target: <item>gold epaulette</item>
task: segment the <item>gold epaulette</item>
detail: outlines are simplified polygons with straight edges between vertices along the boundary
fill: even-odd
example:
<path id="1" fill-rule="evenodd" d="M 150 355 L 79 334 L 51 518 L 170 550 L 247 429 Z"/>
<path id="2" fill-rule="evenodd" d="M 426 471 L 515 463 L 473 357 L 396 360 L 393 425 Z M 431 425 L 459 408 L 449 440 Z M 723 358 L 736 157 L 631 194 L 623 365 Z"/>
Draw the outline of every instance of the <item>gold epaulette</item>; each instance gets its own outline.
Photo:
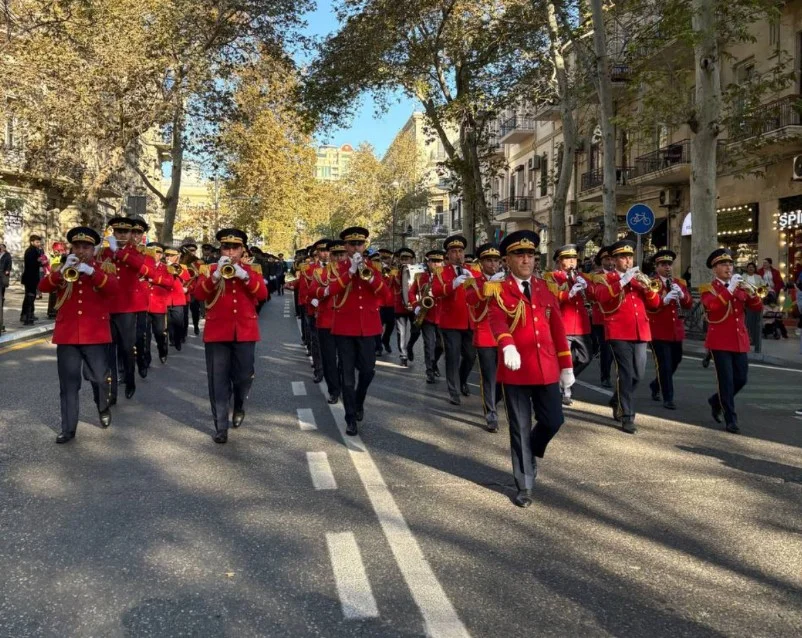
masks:
<path id="1" fill-rule="evenodd" d="M 108 258 L 101 263 L 101 269 L 104 273 L 109 274 L 117 274 L 117 269 L 114 263 L 113 263 Z"/>
<path id="2" fill-rule="evenodd" d="M 605 274 L 593 274 L 590 279 L 594 282 L 592 283 L 608 285 L 607 279 Z"/>
<path id="3" fill-rule="evenodd" d="M 676 278 L 676 282 L 677 282 L 683 286 L 687 287 L 687 281 L 681 278 Z"/>
<path id="4" fill-rule="evenodd" d="M 210 276 L 210 265 L 206 264 L 204 264 L 199 267 L 199 274 L 202 275 L 206 277 Z"/>
<path id="5" fill-rule="evenodd" d="M 181 264 L 182 273 L 183 272 L 187 272 L 189 270 L 187 265 Z"/>
<path id="6" fill-rule="evenodd" d="M 141 245 L 137 245 L 139 246 L 136 246 L 136 249 L 140 254 L 144 254 L 146 251 L 146 247 Z"/>
<path id="7" fill-rule="evenodd" d="M 489 280 L 484 283 L 483 290 L 483 296 L 487 298 L 496 296 L 501 293 L 502 289 L 502 281 L 489 281 Z"/>
<path id="8" fill-rule="evenodd" d="M 711 284 L 702 284 L 699 286 L 699 290 L 700 294 L 707 292 L 714 292 L 713 285 Z"/>
<path id="9" fill-rule="evenodd" d="M 258 263 L 254 263 L 250 265 L 250 266 L 253 271 L 254 272 L 259 275 L 262 275 L 263 273 L 261 265 L 257 264 Z"/>
<path id="10" fill-rule="evenodd" d="M 151 257 L 155 259 L 156 257 L 156 247 L 154 246 L 152 247 L 146 248 L 146 254 Z"/>

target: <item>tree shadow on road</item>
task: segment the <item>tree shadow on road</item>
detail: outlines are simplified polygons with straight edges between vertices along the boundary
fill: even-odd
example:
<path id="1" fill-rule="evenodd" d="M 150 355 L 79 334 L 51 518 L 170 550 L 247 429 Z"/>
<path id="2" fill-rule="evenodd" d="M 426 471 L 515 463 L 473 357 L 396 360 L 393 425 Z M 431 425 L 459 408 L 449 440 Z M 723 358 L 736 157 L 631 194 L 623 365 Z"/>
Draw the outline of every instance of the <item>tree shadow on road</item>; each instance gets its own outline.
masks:
<path id="1" fill-rule="evenodd" d="M 718 459 L 727 467 L 744 472 L 789 483 L 802 483 L 802 467 L 796 467 L 777 462 L 754 458 L 739 453 L 707 447 L 677 445 L 678 450 L 711 457 Z"/>

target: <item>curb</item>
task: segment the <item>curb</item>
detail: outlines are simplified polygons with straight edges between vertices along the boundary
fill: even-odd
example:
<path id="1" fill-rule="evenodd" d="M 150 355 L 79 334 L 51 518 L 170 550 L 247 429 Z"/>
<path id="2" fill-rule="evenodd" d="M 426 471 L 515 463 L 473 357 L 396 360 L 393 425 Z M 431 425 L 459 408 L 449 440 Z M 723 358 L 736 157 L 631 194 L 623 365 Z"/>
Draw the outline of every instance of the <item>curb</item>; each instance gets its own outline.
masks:
<path id="1" fill-rule="evenodd" d="M 748 361 L 789 368 L 798 369 L 802 370 L 802 355 L 800 356 L 801 360 L 797 361 L 750 351 L 748 354 Z M 694 354 L 703 355 L 706 353 L 706 348 L 702 345 L 698 345 L 685 341 L 685 348 L 686 352 Z"/>
<path id="2" fill-rule="evenodd" d="M 16 331 L 10 334 L 0 336 L 0 346 L 6 345 L 29 339 L 36 336 L 48 333 L 53 331 L 55 326 L 54 321 L 37 327 Z"/>

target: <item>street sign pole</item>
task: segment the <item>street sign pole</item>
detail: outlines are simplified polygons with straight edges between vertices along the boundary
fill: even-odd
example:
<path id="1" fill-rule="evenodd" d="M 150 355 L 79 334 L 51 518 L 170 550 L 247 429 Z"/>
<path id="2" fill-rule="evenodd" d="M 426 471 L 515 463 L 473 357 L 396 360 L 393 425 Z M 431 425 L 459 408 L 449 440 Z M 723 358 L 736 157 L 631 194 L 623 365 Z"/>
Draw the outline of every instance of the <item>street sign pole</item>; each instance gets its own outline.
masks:
<path id="1" fill-rule="evenodd" d="M 643 261 L 643 256 L 642 235 L 640 234 L 637 235 L 636 250 L 636 261 L 635 265 L 640 267 Z"/>
<path id="2" fill-rule="evenodd" d="M 655 224 L 655 215 L 651 208 L 644 204 L 639 203 L 632 206 L 627 213 L 626 218 L 627 225 L 631 231 L 635 233 L 637 237 L 636 248 L 636 264 L 639 268 L 643 260 L 643 253 L 642 236 L 647 233 L 651 232 Z"/>

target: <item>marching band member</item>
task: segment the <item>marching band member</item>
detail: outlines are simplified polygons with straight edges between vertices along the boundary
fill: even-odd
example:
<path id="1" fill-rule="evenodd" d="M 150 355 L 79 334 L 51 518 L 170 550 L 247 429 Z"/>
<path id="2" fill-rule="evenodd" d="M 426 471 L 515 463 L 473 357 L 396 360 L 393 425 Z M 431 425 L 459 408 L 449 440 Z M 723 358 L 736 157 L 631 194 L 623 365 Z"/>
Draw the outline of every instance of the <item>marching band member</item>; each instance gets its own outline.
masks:
<path id="1" fill-rule="evenodd" d="M 672 266 L 677 254 L 669 250 L 659 250 L 654 257 L 656 272 L 654 279 L 660 283 L 661 304 L 648 314 L 652 338 L 652 347 L 657 363 L 657 376 L 650 384 L 652 399 L 660 401 L 662 393 L 663 406 L 668 409 L 675 409 L 673 377 L 683 357 L 683 343 L 685 336 L 684 322 L 679 312 L 680 308 L 690 309 L 694 303 L 685 281 L 672 276 Z"/>
<path id="2" fill-rule="evenodd" d="M 518 491 L 513 502 L 523 509 L 532 504 L 532 491 L 537 473 L 537 457 L 542 458 L 550 441 L 556 434 L 564 421 L 561 402 L 561 388 L 570 387 L 574 381 L 571 356 L 557 301 L 542 280 L 533 277 L 536 252 L 540 237 L 533 231 L 521 230 L 510 233 L 501 241 L 500 252 L 506 256 L 510 274 L 502 281 L 491 281 L 485 284 L 485 295 L 489 300 L 489 323 L 499 348 L 498 379 L 502 384 L 510 431 L 513 472 Z M 536 422 L 532 427 L 532 411 Z"/>
<path id="3" fill-rule="evenodd" d="M 379 300 L 384 293 L 385 284 L 380 272 L 369 264 L 363 256 L 369 234 L 368 230 L 362 227 L 354 226 L 344 230 L 339 234 L 346 247 L 348 257 L 338 264 L 323 295 L 333 297 L 334 316 L 332 333 L 335 337 L 337 352 L 342 370 L 342 392 L 346 424 L 346 434 L 353 436 L 358 434 L 358 423 L 364 419 L 364 403 L 369 386 L 375 374 L 375 362 L 376 358 L 375 337 L 381 333 L 381 321 L 379 315 Z M 358 384 L 356 378 L 356 370 L 359 374 Z"/>
<path id="4" fill-rule="evenodd" d="M 504 281 L 506 274 L 500 271 L 501 255 L 497 246 L 492 243 L 486 243 L 477 248 L 481 270 L 474 278 L 466 280 L 466 299 L 471 320 L 474 326 L 473 343 L 479 360 L 482 398 L 487 430 L 492 433 L 498 432 L 498 421 L 496 406 L 501 397 L 501 392 L 497 382 L 498 350 L 496 340 L 491 330 L 488 315 L 490 300 L 484 296 L 484 284 L 489 281 Z"/>
<path id="5" fill-rule="evenodd" d="M 397 329 L 400 363 L 402 367 L 407 367 L 409 360 L 414 359 L 410 347 L 413 328 L 414 316 L 411 304 L 406 306 L 402 293 L 402 277 L 404 268 L 412 264 L 415 258 L 414 251 L 404 246 L 396 254 L 398 261 L 398 268 L 391 271 L 390 284 L 393 296 L 395 324 Z"/>
<path id="6" fill-rule="evenodd" d="M 717 392 L 708 399 L 714 420 L 720 424 L 723 410 L 726 432 L 735 433 L 740 432 L 734 401 L 735 395 L 746 385 L 748 373 L 748 353 L 750 349 L 749 335 L 745 323 L 745 310 L 762 311 L 762 301 L 756 289 L 745 283 L 740 275 L 733 273 L 733 257 L 729 250 L 721 248 L 714 250 L 708 257 L 705 265 L 713 271 L 713 283 L 700 286 L 701 300 L 707 314 L 708 328 L 705 345 L 712 353 L 717 379 Z"/>
<path id="7" fill-rule="evenodd" d="M 168 341 L 177 351 L 181 351 L 185 335 L 184 330 L 189 295 L 191 291 L 191 277 L 188 267 L 180 263 L 181 254 L 178 249 L 169 247 L 164 250 L 164 254 L 168 268 L 178 273 L 173 279 L 168 301 Z M 195 272 L 199 272 L 200 266 L 195 267 Z"/>
<path id="8" fill-rule="evenodd" d="M 162 259 L 165 248 L 157 242 L 150 242 L 148 247 L 152 253 L 155 266 L 147 280 L 148 285 L 149 299 L 148 305 L 144 355 L 146 364 L 145 371 L 149 368 L 152 360 L 151 349 L 151 338 L 155 337 L 159 359 L 162 364 L 166 363 L 168 352 L 167 317 L 168 305 L 171 295 L 174 279 Z"/>
<path id="9" fill-rule="evenodd" d="M 206 362 L 211 409 L 215 427 L 214 442 L 222 444 L 227 442 L 229 423 L 229 409 L 233 392 L 233 413 L 231 424 L 235 429 L 241 425 L 245 417 L 244 404 L 253 382 L 254 372 L 255 343 L 260 340 L 256 304 L 266 298 L 267 292 L 262 276 L 256 276 L 250 266 L 241 263 L 247 241 L 247 234 L 239 229 L 227 228 L 216 233 L 222 255 L 218 263 L 209 267 L 208 275 L 204 273 L 199 274 L 194 290 L 195 298 L 205 303 L 207 312 L 203 338 L 206 352 Z"/>
<path id="10" fill-rule="evenodd" d="M 184 341 L 188 333 L 190 316 L 191 316 L 194 335 L 199 336 L 199 324 L 202 312 L 201 303 L 190 295 L 186 309 L 187 311 L 184 318 Z M 181 246 L 181 259 L 182 265 L 188 266 L 191 264 L 198 268 L 201 261 L 196 255 L 197 245 L 194 241 L 186 241 Z"/>
<path id="11" fill-rule="evenodd" d="M 622 421 L 622 431 L 632 434 L 636 433 L 633 393 L 645 373 L 647 346 L 652 337 L 646 310 L 656 309 L 660 303 L 660 296 L 649 288 L 649 279 L 633 266 L 635 243 L 629 240 L 622 240 L 610 246 L 609 250 L 615 264 L 615 271 L 596 276 L 594 291 L 605 316 L 605 337 L 612 350 L 618 374 L 616 389 L 609 405 L 613 410 L 613 419 Z"/>
<path id="12" fill-rule="evenodd" d="M 476 357 L 472 341 L 472 333 L 465 296 L 464 282 L 473 276 L 472 272 L 463 266 L 464 260 L 464 250 L 468 242 L 462 235 L 453 235 L 445 239 L 444 246 L 446 251 L 447 265 L 435 275 L 432 287 L 432 295 L 441 302 L 440 330 L 443 337 L 446 361 L 446 375 L 450 404 L 457 405 L 461 404 L 460 391 L 465 397 L 470 395 L 467 380 Z"/>
<path id="13" fill-rule="evenodd" d="M 67 239 L 72 248 L 72 254 L 68 255 L 59 270 L 52 271 L 39 283 L 39 290 L 46 293 L 55 291 L 58 295 L 56 303 L 57 317 L 52 342 L 57 345 L 57 361 L 60 387 L 61 431 L 55 442 L 59 444 L 67 443 L 75 437 L 79 416 L 79 393 L 81 386 L 82 371 L 90 380 L 102 428 L 108 427 L 112 421 L 109 407 L 110 381 L 107 375 L 108 356 L 107 351 L 112 339 L 108 306 L 119 288 L 114 265 L 110 263 L 102 265 L 94 259 L 95 247 L 100 245 L 100 235 L 89 227 L 75 227 L 68 232 Z"/>
<path id="14" fill-rule="evenodd" d="M 381 345 L 386 353 L 392 353 L 391 343 L 391 339 L 395 326 L 395 299 L 391 283 L 392 262 L 394 255 L 393 251 L 385 248 L 380 248 L 377 252 L 381 263 L 377 264 L 385 279 L 385 296 L 380 307 L 380 313 L 383 329 L 381 337 Z M 377 349 L 377 355 L 381 356 L 382 352 Z"/>
<path id="15" fill-rule="evenodd" d="M 322 358 L 316 324 L 317 316 L 317 309 L 311 304 L 314 298 L 312 293 L 316 283 L 316 276 L 326 267 L 329 256 L 327 245 L 330 240 L 322 237 L 312 245 L 311 252 L 314 258 L 304 271 L 305 278 L 302 282 L 301 295 L 306 301 L 306 310 L 307 332 L 310 352 L 312 357 L 313 377 L 314 383 L 319 383 L 324 379 Z"/>
<path id="16" fill-rule="evenodd" d="M 135 345 L 137 333 L 137 313 L 147 308 L 147 297 L 140 294 L 140 278 L 148 277 L 149 271 L 145 256 L 137 249 L 138 239 L 133 239 L 132 231 L 134 220 L 119 216 L 111 219 L 108 223 L 114 233 L 105 238 L 109 246 L 101 251 L 99 258 L 102 263 L 116 266 L 116 277 L 118 281 L 117 292 L 110 301 L 111 329 L 113 342 L 109 347 L 109 359 L 108 366 L 111 371 L 111 405 L 116 404 L 118 387 L 118 349 L 122 362 L 126 398 L 131 399 L 135 392 Z M 141 232 L 136 233 L 141 239 Z"/>
<path id="17" fill-rule="evenodd" d="M 135 360 L 139 375 L 143 378 L 147 378 L 148 368 L 146 357 L 146 350 L 147 316 L 149 301 L 149 289 L 148 280 L 155 268 L 155 262 L 152 256 L 147 253 L 143 240 L 145 233 L 149 230 L 149 226 L 141 217 L 131 217 L 132 226 L 130 242 L 140 254 L 144 255 L 147 272 L 134 281 L 135 286 L 132 293 L 136 323 Z"/>
<path id="18" fill-rule="evenodd" d="M 408 294 L 413 301 L 413 312 L 415 316 L 414 326 L 419 326 L 424 341 L 424 355 L 427 384 L 435 384 L 435 378 L 440 376 L 438 365 L 439 360 L 443 352 L 442 339 L 439 328 L 441 313 L 441 303 L 432 296 L 433 282 L 443 266 L 445 253 L 441 250 L 431 250 L 426 253 L 427 271 L 417 277 L 410 287 Z M 424 303 L 431 303 L 429 308 L 424 307 Z M 412 344 L 408 350 L 411 354 Z M 428 298 L 428 302 L 423 301 Z"/>
<path id="19" fill-rule="evenodd" d="M 547 272 L 544 277 L 549 289 L 559 301 L 562 318 L 572 355 L 574 375 L 578 377 L 581 373 L 592 361 L 592 351 L 590 318 L 585 307 L 585 300 L 592 300 L 592 289 L 588 287 L 588 282 L 582 275 L 577 273 L 577 253 L 575 244 L 569 244 L 557 249 L 553 256 L 556 267 L 555 271 Z M 570 388 L 565 388 L 563 396 L 563 405 L 569 406 L 573 404 Z"/>
<path id="20" fill-rule="evenodd" d="M 604 315 L 594 293 L 591 315 L 591 332 L 594 342 L 594 354 L 599 353 L 600 380 L 601 386 L 607 388 L 611 387 L 610 376 L 613 359 L 612 353 L 605 339 L 605 328 Z M 593 258 L 595 269 L 591 278 L 591 284 L 595 281 L 598 275 L 603 275 L 614 268 L 612 259 L 609 254 L 609 249 L 603 246 Z M 592 288 L 595 292 L 595 282 Z"/>

